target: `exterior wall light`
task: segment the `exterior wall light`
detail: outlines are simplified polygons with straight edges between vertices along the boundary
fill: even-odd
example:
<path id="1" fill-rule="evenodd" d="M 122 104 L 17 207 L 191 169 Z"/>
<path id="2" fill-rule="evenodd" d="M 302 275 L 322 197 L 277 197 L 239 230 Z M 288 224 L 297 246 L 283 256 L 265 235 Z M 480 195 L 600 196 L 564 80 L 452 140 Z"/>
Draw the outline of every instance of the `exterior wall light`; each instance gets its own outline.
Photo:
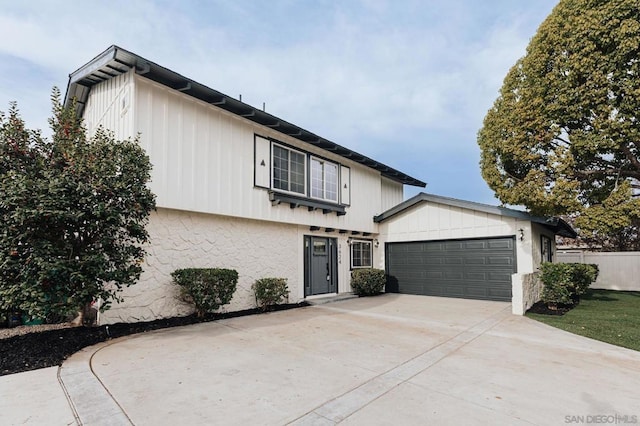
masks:
<path id="1" fill-rule="evenodd" d="M 523 241 L 524 239 L 524 231 L 521 227 L 519 230 L 520 235 L 519 236 L 520 241 Z"/>

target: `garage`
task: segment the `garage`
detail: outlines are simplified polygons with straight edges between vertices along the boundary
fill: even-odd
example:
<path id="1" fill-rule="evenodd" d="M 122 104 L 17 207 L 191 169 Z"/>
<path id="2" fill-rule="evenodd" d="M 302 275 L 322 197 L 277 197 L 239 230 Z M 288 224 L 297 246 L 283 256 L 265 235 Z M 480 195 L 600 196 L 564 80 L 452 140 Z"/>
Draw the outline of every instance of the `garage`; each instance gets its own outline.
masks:
<path id="1" fill-rule="evenodd" d="M 511 237 L 475 239 L 407 242 L 390 243 L 386 244 L 386 270 L 389 277 L 386 291 L 409 294 L 503 301 L 511 301 L 512 293 L 511 275 L 516 272 L 516 262 L 515 239 Z"/>
<path id="2" fill-rule="evenodd" d="M 495 206 L 424 193 L 420 193 L 375 217 L 374 221 L 380 224 L 379 241 L 385 244 L 378 264 L 386 269 L 387 281 L 386 291 L 410 294 L 512 302 L 513 313 L 521 314 L 539 299 L 541 289 L 534 275 L 543 261 L 554 261 L 556 234 L 575 239 L 576 233 L 562 218 L 534 216 L 526 212 L 499 206 Z"/>

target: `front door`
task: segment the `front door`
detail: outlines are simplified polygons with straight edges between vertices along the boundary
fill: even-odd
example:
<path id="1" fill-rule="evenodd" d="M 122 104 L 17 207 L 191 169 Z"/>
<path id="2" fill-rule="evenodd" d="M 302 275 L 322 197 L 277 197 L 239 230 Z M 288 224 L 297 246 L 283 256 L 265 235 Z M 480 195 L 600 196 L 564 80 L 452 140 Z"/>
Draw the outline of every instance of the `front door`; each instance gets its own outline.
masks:
<path id="1" fill-rule="evenodd" d="M 305 236 L 305 296 L 337 292 L 337 244 L 336 239 L 332 238 L 309 236 Z"/>

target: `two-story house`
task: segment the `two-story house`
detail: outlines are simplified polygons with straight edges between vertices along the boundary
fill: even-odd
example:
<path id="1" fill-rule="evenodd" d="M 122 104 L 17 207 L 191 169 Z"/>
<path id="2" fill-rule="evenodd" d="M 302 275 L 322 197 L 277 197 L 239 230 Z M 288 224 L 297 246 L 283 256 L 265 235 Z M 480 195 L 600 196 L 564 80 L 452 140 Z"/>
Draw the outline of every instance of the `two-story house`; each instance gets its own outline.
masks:
<path id="1" fill-rule="evenodd" d="M 236 294 L 226 309 L 232 311 L 255 306 L 251 285 L 262 277 L 287 277 L 291 301 L 350 291 L 350 271 L 356 268 L 389 268 L 384 249 L 400 254 L 404 249 L 392 245 L 394 241 L 443 240 L 430 229 L 445 226 L 445 219 L 415 221 L 406 217 L 428 215 L 424 203 L 440 208 L 438 215 L 449 215 L 461 232 L 448 232 L 444 239 L 483 239 L 494 243 L 498 237 L 507 242 L 506 253 L 503 244 L 488 244 L 484 253 L 458 257 L 462 264 L 475 263 L 477 281 L 478 258 L 489 269 L 492 256 L 509 265 L 501 270 L 499 292 L 487 271 L 479 284 L 470 279 L 472 270 L 455 275 L 453 282 L 443 269 L 440 285 L 415 288 L 415 282 L 400 282 L 395 291 L 503 300 L 511 300 L 512 274 L 532 272 L 540 260 L 531 254 L 541 235 L 546 235 L 551 255 L 553 233 L 567 231 L 566 224 L 531 217 L 524 213 L 503 216 L 508 210 L 485 211 L 478 204 L 452 205 L 450 199 L 425 194 L 403 203 L 403 185 L 426 186 L 422 181 L 201 84 L 114 45 L 71 74 L 65 100 L 68 106 L 74 98 L 90 135 L 100 126 L 110 129 L 119 140 L 139 135 L 153 165 L 151 188 L 157 196 L 157 212 L 152 214 L 149 226 L 151 241 L 144 274 L 138 284 L 125 290 L 124 301 L 102 315 L 102 322 L 145 320 L 188 313 L 189 308 L 178 301 L 176 286 L 171 283 L 170 272 L 184 267 L 220 267 L 237 269 L 240 277 Z M 408 278 L 426 276 L 427 271 L 411 271 Z M 442 286 L 459 289 L 436 294 Z M 433 259 L 417 259 L 425 268 Z M 529 232 L 526 245 L 518 235 Z M 420 246 L 420 251 L 432 252 L 434 247 Z M 438 261 L 444 265 L 450 253 Z M 394 269 L 400 264 L 395 253 Z M 503 252 L 491 252 L 498 245 Z"/>

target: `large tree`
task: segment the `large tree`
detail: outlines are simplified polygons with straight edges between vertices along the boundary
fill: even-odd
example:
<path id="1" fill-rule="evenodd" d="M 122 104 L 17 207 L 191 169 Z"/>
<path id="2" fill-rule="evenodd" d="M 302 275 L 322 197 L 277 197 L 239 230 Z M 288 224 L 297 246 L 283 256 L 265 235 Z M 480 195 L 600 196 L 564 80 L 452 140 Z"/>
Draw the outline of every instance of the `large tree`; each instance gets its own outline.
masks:
<path id="1" fill-rule="evenodd" d="M 640 5 L 636 0 L 561 0 L 540 27 L 528 46 L 526 54 L 511 69 L 505 79 L 498 98 L 486 117 L 478 138 L 482 153 L 481 158 L 482 176 L 504 204 L 523 205 L 536 214 L 571 214 L 578 217 L 576 223 L 586 241 L 611 249 L 639 249 L 638 228 L 640 221 L 640 200 L 637 196 L 640 178 Z"/>
<path id="2" fill-rule="evenodd" d="M 65 315 L 82 310 L 94 300 L 101 298 L 107 304 L 119 300 L 119 290 L 136 282 L 141 272 L 141 266 L 145 253 L 144 246 L 149 237 L 145 227 L 150 211 L 155 208 L 155 197 L 147 186 L 151 168 L 149 159 L 136 140 L 116 141 L 110 133 L 100 130 L 89 139 L 74 110 L 62 107 L 58 90 L 54 90 L 51 140 L 44 139 L 39 132 L 27 129 L 14 104 L 7 115 L 0 115 L 0 311 L 19 310 L 31 316 L 44 317 L 52 314 Z"/>

